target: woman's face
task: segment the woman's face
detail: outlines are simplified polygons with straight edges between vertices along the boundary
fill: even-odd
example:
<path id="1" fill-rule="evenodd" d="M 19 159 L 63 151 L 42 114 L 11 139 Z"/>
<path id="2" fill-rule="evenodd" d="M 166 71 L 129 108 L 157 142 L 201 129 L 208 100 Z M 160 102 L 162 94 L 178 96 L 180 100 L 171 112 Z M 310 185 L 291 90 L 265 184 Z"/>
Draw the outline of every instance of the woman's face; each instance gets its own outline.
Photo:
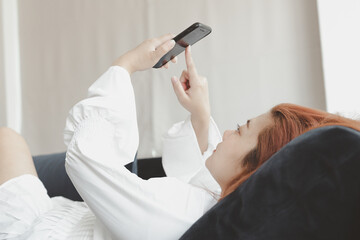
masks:
<path id="1" fill-rule="evenodd" d="M 206 166 L 212 175 L 219 184 L 222 189 L 237 175 L 241 172 L 241 161 L 252 149 L 256 147 L 259 133 L 265 128 L 269 126 L 273 123 L 270 113 L 266 113 L 247 121 L 246 123 L 235 130 L 228 130 L 224 132 L 223 141 L 219 143 L 213 153 L 206 161 Z"/>

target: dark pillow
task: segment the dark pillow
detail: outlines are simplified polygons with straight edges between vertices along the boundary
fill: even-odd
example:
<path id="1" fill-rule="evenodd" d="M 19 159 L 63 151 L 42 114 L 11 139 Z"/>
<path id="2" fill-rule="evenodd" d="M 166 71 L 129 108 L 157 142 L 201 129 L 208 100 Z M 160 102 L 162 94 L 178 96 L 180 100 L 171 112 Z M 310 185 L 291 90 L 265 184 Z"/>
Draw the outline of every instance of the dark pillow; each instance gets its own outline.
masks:
<path id="1" fill-rule="evenodd" d="M 65 170 L 65 162 L 66 152 L 61 152 L 63 153 L 58 153 L 43 155 L 34 156 L 33 159 L 36 170 L 39 178 L 43 183 L 50 197 L 61 196 L 77 201 L 82 201 L 82 199 L 75 188 L 67 174 Z M 161 158 L 156 158 L 138 159 L 135 157 L 134 161 L 124 166 L 129 170 L 136 174 L 140 177 L 144 179 L 148 179 L 152 177 L 160 177 L 165 176 L 165 173 L 161 163 Z"/>
<path id="2" fill-rule="evenodd" d="M 308 132 L 293 140 L 272 157 L 234 192 L 221 201 L 211 209 L 201 218 L 183 235 L 181 239 L 265 239 L 287 240 L 306 239 L 360 239 L 359 210 L 360 201 L 359 196 L 360 172 L 360 132 L 348 128 L 337 126 L 318 128 Z"/>
<path id="3" fill-rule="evenodd" d="M 65 162 L 66 152 L 58 153 L 44 155 L 34 156 L 33 158 L 35 167 L 39 178 L 43 183 L 50 197 L 61 196 L 77 201 L 82 201 L 82 199 L 76 190 L 67 174 L 65 170 Z"/>

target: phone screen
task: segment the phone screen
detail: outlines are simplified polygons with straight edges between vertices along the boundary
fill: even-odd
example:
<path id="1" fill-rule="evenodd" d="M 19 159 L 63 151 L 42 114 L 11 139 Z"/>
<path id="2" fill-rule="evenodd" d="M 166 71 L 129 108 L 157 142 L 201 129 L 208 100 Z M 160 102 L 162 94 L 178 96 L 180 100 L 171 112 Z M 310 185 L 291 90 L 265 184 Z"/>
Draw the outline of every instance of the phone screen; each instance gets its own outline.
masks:
<path id="1" fill-rule="evenodd" d="M 197 42 L 206 36 L 211 33 L 211 28 L 203 24 L 199 23 L 195 23 L 174 38 L 174 39 L 176 43 L 172 50 L 171 50 L 160 59 L 157 64 L 154 65 L 154 68 L 158 68 L 162 66 L 179 54 L 184 51 L 187 46 L 195 44 Z"/>

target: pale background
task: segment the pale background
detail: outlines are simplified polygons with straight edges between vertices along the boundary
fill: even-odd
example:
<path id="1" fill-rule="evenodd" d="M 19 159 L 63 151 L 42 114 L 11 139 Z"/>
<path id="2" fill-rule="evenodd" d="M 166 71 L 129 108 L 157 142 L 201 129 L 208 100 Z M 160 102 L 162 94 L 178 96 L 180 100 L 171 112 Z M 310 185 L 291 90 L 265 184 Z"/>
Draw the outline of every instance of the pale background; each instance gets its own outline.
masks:
<path id="1" fill-rule="evenodd" d="M 283 102 L 289 102 L 320 109 L 326 110 L 326 99 L 324 83 L 317 2 L 313 0 L 226 0 L 222 1 L 208 0 L 116 0 L 98 0 L 94 1 L 80 0 L 47 1 L 43 0 L 17 1 L 19 47 L 21 80 L 21 125 L 18 129 L 28 142 L 33 154 L 40 154 L 66 151 L 62 139 L 62 132 L 68 111 L 75 103 L 85 97 L 87 89 L 111 64 L 115 59 L 147 38 L 154 37 L 170 32 L 177 34 L 195 22 L 202 22 L 212 27 L 213 31 L 208 37 L 193 46 L 193 56 L 200 74 L 208 78 L 210 91 L 212 114 L 221 131 L 235 128 L 237 123 L 243 124 L 247 119 L 269 110 L 274 105 Z M 180 75 L 185 66 L 182 53 L 179 57 L 179 63 L 171 66 L 170 70 L 151 70 L 137 73 L 132 76 L 135 91 L 140 135 L 139 157 L 162 156 L 161 135 L 174 123 L 184 119 L 188 116 L 178 103 L 170 82 L 171 75 Z M 0 125 L 9 125 L 4 116 L 9 115 L 13 110 L 6 107 L 4 96 L 4 82 L 11 80 L 3 78 L 4 59 L 0 56 Z M 3 34 L 1 29 L 0 38 L 0 53 L 3 57 Z"/>
<path id="2" fill-rule="evenodd" d="M 6 106 L 5 97 L 5 91 L 4 72 L 4 60 L 3 55 L 4 57 L 3 48 L 3 24 L 0 24 L 0 126 L 6 125 L 6 111 L 5 104 Z M 0 13 L 2 13 L 2 6 L 0 3 Z M 2 18 L 0 18 L 1 23 L 2 22 Z"/>

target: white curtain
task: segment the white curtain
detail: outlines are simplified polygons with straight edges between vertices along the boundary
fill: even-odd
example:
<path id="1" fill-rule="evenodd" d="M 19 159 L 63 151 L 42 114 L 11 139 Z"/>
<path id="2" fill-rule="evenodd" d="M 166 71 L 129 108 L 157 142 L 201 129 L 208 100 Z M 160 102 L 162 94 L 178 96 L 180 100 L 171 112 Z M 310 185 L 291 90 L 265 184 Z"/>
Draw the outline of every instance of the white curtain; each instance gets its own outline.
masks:
<path id="1" fill-rule="evenodd" d="M 5 88 L 4 69 L 4 60 L 3 55 L 4 57 L 3 48 L 3 21 L 1 16 L 0 19 L 0 126 L 5 126 L 6 124 L 6 107 Z M 2 4 L 0 4 L 0 13 L 2 13 Z"/>
<path id="2" fill-rule="evenodd" d="M 18 17 L 17 10 L 18 12 L 17 1 L 7 0 L 2 0 L 0 3 L 1 7 L 2 39 L 2 69 L 1 84 L 3 89 L 2 93 L 3 97 L 2 111 L 4 112 L 5 125 L 13 129 L 18 132 L 21 132 L 22 120 L 22 104 L 20 68 L 19 38 L 18 23 Z"/>
<path id="3" fill-rule="evenodd" d="M 323 64 L 326 94 L 327 110 L 334 113 L 339 113 L 343 115 L 355 118 L 360 119 L 360 43 L 360 0 L 344 0 L 340 1 L 332 0 L 318 0 L 319 17 L 321 37 Z"/>
<path id="4" fill-rule="evenodd" d="M 170 32 L 177 34 L 195 22 L 202 22 L 212 27 L 213 31 L 208 37 L 193 46 L 193 56 L 199 73 L 208 78 L 211 98 L 212 115 L 219 125 L 221 131 L 236 127 L 236 123 L 243 123 L 248 119 L 268 110 L 274 105 L 283 102 L 290 102 L 317 108 L 326 109 L 325 100 L 316 2 L 312 0 L 271 0 L 267 1 L 253 0 L 226 0 L 222 1 L 200 0 L 195 1 L 155 0 L 112 0 L 104 1 L 68 0 L 56 1 L 28 0 L 18 2 L 23 108 L 23 134 L 27 140 L 34 154 L 57 152 L 65 150 L 62 140 L 62 132 L 67 114 L 73 104 L 85 97 L 88 86 L 102 74 L 118 56 L 147 38 L 161 35 Z M 174 75 L 180 75 L 185 66 L 182 55 L 179 55 L 179 64 L 171 66 L 171 70 L 151 70 L 133 74 L 133 84 L 135 89 L 140 135 L 139 157 L 162 156 L 161 135 L 175 122 L 186 118 L 187 114 L 178 103 L 172 89 L 170 78 Z"/>

